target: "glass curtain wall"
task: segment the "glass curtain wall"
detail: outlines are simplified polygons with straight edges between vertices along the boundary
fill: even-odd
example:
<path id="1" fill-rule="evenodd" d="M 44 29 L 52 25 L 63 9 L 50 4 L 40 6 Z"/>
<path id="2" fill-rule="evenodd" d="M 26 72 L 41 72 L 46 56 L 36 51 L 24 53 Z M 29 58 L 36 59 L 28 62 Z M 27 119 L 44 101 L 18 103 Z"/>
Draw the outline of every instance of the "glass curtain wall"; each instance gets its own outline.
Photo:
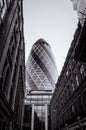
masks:
<path id="1" fill-rule="evenodd" d="M 49 106 L 52 95 L 52 92 L 42 91 L 38 90 L 40 91 L 31 91 L 31 93 L 27 93 L 26 100 L 26 105 L 31 105 L 33 107 L 32 103 L 33 105 L 34 103 L 34 112 L 38 113 L 37 114 L 38 119 L 39 117 L 40 123 L 41 124 L 39 124 L 41 128 L 41 130 L 47 130 L 47 128 L 45 127 L 48 127 L 48 123 L 47 126 L 46 125 L 46 121 L 48 121 Z M 35 119 L 34 121 L 35 117 L 35 113 L 33 119 L 32 124 L 33 126 L 31 130 L 34 130 L 34 125 L 35 121 L 34 123 Z M 47 104 L 47 108 L 46 106 Z M 33 116 L 32 114 L 31 116 Z"/>

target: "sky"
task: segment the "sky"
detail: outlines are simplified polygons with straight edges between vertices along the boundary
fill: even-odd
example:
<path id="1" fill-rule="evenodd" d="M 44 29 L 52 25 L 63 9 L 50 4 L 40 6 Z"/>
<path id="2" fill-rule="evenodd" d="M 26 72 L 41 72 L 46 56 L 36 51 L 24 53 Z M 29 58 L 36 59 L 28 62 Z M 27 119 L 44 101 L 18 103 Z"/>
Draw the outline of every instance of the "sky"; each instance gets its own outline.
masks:
<path id="1" fill-rule="evenodd" d="M 42 38 L 50 45 L 55 58 L 56 63 L 58 72 L 58 75 L 60 75 L 60 73 L 64 64 L 65 59 L 69 48 L 71 43 L 72 42 L 74 33 L 77 27 L 78 20 L 76 12 L 73 10 L 73 6 L 71 0 L 24 0 L 24 27 L 25 45 L 25 60 L 26 62 L 33 44 L 39 39 Z"/>

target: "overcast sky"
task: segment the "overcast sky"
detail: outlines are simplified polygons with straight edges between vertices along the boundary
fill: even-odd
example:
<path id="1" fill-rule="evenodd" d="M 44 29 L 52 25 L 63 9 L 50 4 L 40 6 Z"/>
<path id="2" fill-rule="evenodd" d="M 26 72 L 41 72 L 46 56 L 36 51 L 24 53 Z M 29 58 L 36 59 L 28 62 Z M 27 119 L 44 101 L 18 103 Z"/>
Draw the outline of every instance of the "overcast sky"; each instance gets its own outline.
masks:
<path id="1" fill-rule="evenodd" d="M 25 51 L 26 62 L 28 57 L 28 56 L 30 52 L 32 45 L 40 38 L 42 38 L 46 40 L 50 45 L 54 54 L 55 59 L 59 75 L 61 71 L 63 65 L 69 48 L 76 28 L 77 28 L 77 25 L 78 21 L 76 12 L 73 9 L 72 5 L 71 0 L 24 0 L 24 26 L 25 44 Z"/>

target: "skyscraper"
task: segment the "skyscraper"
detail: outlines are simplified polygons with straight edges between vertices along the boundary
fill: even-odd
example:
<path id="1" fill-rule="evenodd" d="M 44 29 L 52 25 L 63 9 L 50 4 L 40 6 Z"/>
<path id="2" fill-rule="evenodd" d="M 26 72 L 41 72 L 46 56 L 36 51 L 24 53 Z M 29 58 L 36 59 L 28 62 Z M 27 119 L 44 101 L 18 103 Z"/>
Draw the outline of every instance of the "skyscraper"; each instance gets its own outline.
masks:
<path id="1" fill-rule="evenodd" d="M 45 40 L 41 39 L 39 39 L 33 46 L 28 59 L 26 66 L 26 86 L 30 88 L 32 90 L 44 90 L 48 89 L 46 90 L 54 89 L 57 78 L 57 70 L 54 59 L 52 51 L 50 46 Z"/>
<path id="2" fill-rule="evenodd" d="M 35 112 L 36 112 L 40 122 L 38 123 L 41 123 L 37 125 L 40 125 L 40 130 L 48 130 L 48 125 L 49 119 L 48 121 L 49 113 L 49 108 L 50 102 L 52 95 L 52 90 L 54 90 L 56 81 L 57 79 L 57 69 L 55 63 L 54 58 L 50 45 L 43 39 L 39 39 L 33 46 L 30 53 L 26 66 L 26 87 L 29 91 L 26 96 L 26 105 L 28 105 L 28 109 L 30 105 L 32 109 L 32 112 L 31 130 L 34 130 L 35 128 L 35 121 L 34 123 L 35 116 Z"/>

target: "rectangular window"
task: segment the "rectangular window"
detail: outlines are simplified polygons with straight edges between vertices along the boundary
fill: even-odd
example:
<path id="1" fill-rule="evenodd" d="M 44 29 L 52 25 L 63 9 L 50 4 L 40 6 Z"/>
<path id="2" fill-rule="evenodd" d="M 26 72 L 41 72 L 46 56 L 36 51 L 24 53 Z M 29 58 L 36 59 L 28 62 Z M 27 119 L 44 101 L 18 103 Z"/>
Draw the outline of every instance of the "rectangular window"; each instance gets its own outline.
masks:
<path id="1" fill-rule="evenodd" d="M 77 86 L 79 86 L 79 80 L 77 75 L 75 75 L 75 79 L 76 79 Z"/>
<path id="2" fill-rule="evenodd" d="M 81 64 L 80 69 L 80 73 L 83 80 L 86 76 L 86 71 L 84 70 L 86 70 L 83 64 L 82 66 Z"/>
<path id="3" fill-rule="evenodd" d="M 66 74 L 67 78 L 69 73 L 67 69 Z"/>
<path id="4" fill-rule="evenodd" d="M 80 67 L 80 74 L 83 74 L 84 72 L 84 66 L 82 64 Z"/>
<path id="5" fill-rule="evenodd" d="M 74 114 L 74 105 L 72 105 L 72 111 Z"/>
<path id="6" fill-rule="evenodd" d="M 72 92 L 76 91 L 75 90 L 75 87 L 73 81 L 71 84 L 72 88 Z"/>

